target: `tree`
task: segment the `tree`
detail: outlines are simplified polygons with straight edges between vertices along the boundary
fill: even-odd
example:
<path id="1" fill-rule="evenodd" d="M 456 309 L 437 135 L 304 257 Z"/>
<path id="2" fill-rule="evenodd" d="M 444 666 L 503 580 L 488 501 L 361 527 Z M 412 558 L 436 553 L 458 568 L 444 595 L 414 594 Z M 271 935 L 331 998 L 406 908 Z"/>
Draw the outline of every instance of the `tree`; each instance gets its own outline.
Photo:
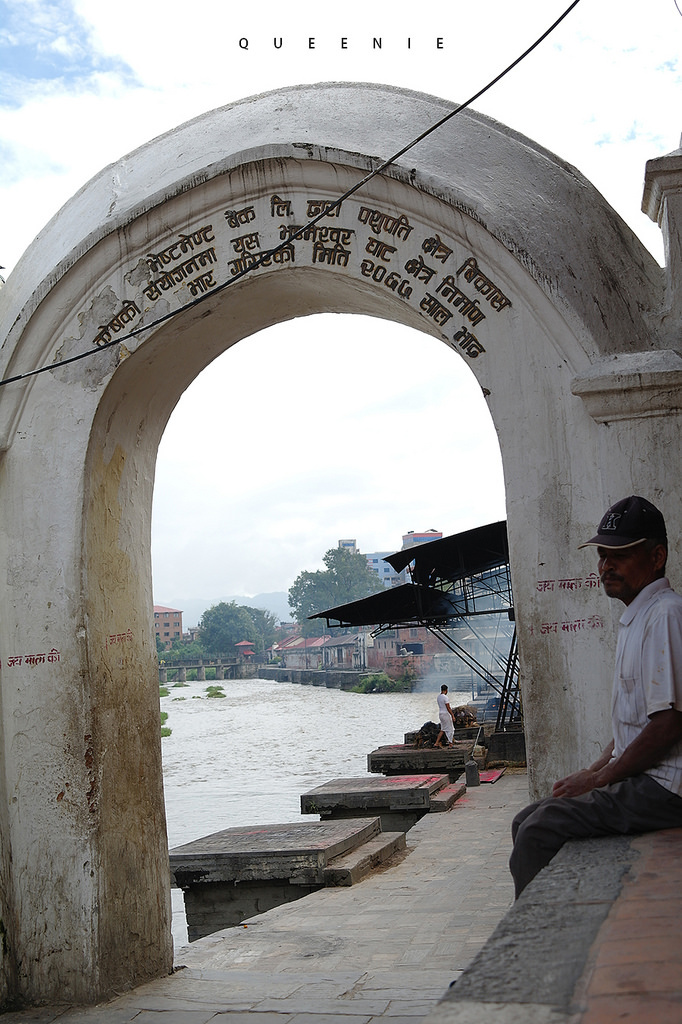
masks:
<path id="1" fill-rule="evenodd" d="M 198 640 L 190 641 L 184 641 L 174 640 L 170 649 L 166 650 L 162 660 L 169 664 L 175 664 L 182 661 L 197 661 L 205 656 L 203 646 Z"/>
<path id="2" fill-rule="evenodd" d="M 229 603 L 222 602 L 206 610 L 200 620 L 200 637 L 201 643 L 207 654 L 236 654 L 235 644 L 243 640 L 253 641 L 255 650 L 258 654 L 271 645 L 276 638 L 278 623 L 275 615 L 266 610 L 237 605 L 234 601 Z"/>
<path id="3" fill-rule="evenodd" d="M 251 640 L 255 644 L 257 637 L 256 628 L 247 608 L 238 605 L 233 601 L 229 603 L 221 602 L 206 610 L 203 614 L 199 624 L 202 645 L 208 654 L 216 655 L 221 654 L 236 655 L 235 645 L 243 640 Z"/>
<path id="4" fill-rule="evenodd" d="M 247 606 L 246 610 L 248 611 L 253 622 L 257 633 L 256 650 L 259 653 L 269 648 L 276 641 L 279 630 L 279 622 L 277 616 L 273 613 L 265 609 L 253 608 Z"/>
<path id="5" fill-rule="evenodd" d="M 368 565 L 364 555 L 341 548 L 328 549 L 323 558 L 327 570 L 314 572 L 304 571 L 297 577 L 288 593 L 289 604 L 304 635 L 319 635 L 326 629 L 323 620 L 308 621 L 309 615 L 366 597 L 383 590 L 383 584 L 377 575 Z"/>

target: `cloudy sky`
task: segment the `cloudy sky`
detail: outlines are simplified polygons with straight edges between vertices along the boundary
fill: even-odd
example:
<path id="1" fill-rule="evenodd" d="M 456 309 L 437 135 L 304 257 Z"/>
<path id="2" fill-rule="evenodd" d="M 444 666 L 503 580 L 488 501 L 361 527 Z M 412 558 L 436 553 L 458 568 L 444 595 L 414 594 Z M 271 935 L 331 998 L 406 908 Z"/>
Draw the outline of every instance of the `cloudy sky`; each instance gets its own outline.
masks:
<path id="1" fill-rule="evenodd" d="M 154 597 L 157 604 L 287 589 L 300 570 L 320 568 L 322 554 L 341 537 L 355 537 L 363 551 L 398 549 L 404 532 L 434 528 L 450 533 L 504 517 L 502 474 L 495 433 L 479 389 L 463 360 L 441 343 L 405 328 L 365 318 L 331 316 L 298 320 L 245 340 L 207 369 L 185 393 L 166 431 L 158 456 L 153 533 Z M 359 80 L 409 87 L 460 103 L 495 76 L 559 16 L 570 0 L 489 0 L 484 4 L 437 0 L 413 6 L 392 2 L 294 3 L 233 4 L 223 0 L 142 4 L 137 0 L 0 0 L 0 261 L 7 275 L 37 232 L 67 199 L 103 166 L 190 117 L 257 92 L 304 82 Z M 661 233 L 640 210 L 645 161 L 678 148 L 682 129 L 682 16 L 675 0 L 582 0 L 552 37 L 475 107 L 524 133 L 581 169 L 662 263 Z M 286 397 L 293 373 L 305 403 Z M 222 397 L 237 372 L 245 386 L 230 389 L 229 408 Z M 328 442 L 331 428 L 343 434 L 344 444 Z M 406 142 L 426 125 L 406 125 Z M 372 38 L 381 36 L 382 49 L 372 50 Z"/>

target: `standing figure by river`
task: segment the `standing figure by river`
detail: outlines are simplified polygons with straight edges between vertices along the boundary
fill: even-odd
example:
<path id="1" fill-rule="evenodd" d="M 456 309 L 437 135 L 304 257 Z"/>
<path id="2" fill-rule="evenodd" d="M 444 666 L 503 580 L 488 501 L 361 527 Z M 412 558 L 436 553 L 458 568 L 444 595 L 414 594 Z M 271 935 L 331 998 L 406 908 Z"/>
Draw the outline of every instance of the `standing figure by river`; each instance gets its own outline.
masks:
<path id="1" fill-rule="evenodd" d="M 619 599 L 626 607 L 621 617 L 617 641 L 612 703 L 613 738 L 595 763 L 554 783 L 552 797 L 529 806 L 516 815 L 512 827 L 514 846 L 510 861 L 517 896 L 568 840 L 622 834 L 633 834 L 682 826 L 682 597 L 673 591 L 665 575 L 668 547 L 664 518 L 658 509 L 644 498 L 631 495 L 608 508 L 593 538 L 581 545 L 597 547 L 599 577 L 607 597 Z"/>
<path id="2" fill-rule="evenodd" d="M 444 683 L 441 687 L 441 691 L 437 698 L 439 713 L 440 731 L 434 745 L 435 748 L 443 747 L 442 740 L 444 736 L 447 740 L 447 745 L 451 747 L 454 735 L 454 715 L 449 703 L 448 692 L 448 687 Z"/>

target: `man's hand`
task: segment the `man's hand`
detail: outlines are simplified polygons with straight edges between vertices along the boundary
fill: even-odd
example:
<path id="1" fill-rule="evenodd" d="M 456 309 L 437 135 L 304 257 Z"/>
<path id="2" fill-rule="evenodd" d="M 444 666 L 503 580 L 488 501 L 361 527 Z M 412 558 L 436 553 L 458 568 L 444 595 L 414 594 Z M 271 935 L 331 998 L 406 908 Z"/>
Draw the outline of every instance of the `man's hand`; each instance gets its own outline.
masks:
<path id="1" fill-rule="evenodd" d="M 642 773 L 660 762 L 671 748 L 682 739 L 682 712 L 672 708 L 651 714 L 648 724 L 618 758 L 612 758 L 613 742 L 606 748 L 599 760 L 588 768 L 572 774 L 556 782 L 553 788 L 553 797 L 574 797 Z"/>
<path id="2" fill-rule="evenodd" d="M 552 794 L 555 797 L 575 797 L 588 792 L 598 787 L 595 778 L 595 773 L 590 769 L 583 769 L 555 782 Z"/>

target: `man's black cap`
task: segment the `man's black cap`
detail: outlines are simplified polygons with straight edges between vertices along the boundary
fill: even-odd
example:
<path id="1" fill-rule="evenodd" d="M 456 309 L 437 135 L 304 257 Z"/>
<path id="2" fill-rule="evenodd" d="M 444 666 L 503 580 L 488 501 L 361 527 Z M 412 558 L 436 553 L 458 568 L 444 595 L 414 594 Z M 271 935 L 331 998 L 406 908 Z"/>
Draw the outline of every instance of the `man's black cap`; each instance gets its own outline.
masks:
<path id="1" fill-rule="evenodd" d="M 597 533 L 593 538 L 579 546 L 580 548 L 592 545 L 608 548 L 625 548 L 634 546 L 647 540 L 659 541 L 667 547 L 667 534 L 663 515 L 654 505 L 642 497 L 633 495 L 616 502 L 605 513 L 597 529 Z"/>

